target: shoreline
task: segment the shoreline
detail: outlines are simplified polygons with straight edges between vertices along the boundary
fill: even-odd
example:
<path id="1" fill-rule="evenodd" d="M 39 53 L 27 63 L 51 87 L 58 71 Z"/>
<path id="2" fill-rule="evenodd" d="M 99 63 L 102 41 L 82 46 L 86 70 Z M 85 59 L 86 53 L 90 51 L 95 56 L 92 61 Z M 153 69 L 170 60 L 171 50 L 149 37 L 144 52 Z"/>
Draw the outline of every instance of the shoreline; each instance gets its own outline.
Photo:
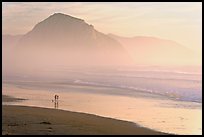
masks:
<path id="1" fill-rule="evenodd" d="M 46 135 L 52 135 L 56 134 L 63 135 L 78 135 L 82 134 L 87 135 L 116 135 L 124 135 L 128 134 L 133 135 L 167 135 L 169 134 L 142 127 L 141 127 L 135 123 L 127 121 L 119 120 L 111 118 L 103 117 L 91 114 L 64 110 L 47 108 L 15 105 L 2 105 L 2 112 L 3 118 L 2 125 L 2 135 L 18 134 L 25 135 L 39 134 Z M 19 100 L 9 96 L 10 99 L 14 99 L 12 101 Z M 6 97 L 5 95 L 2 95 L 2 99 Z"/>
<path id="2" fill-rule="evenodd" d="M 28 99 L 18 98 L 12 97 L 8 95 L 2 95 L 2 102 L 15 102 L 27 100 Z"/>
<path id="3" fill-rule="evenodd" d="M 62 110 L 76 112 L 80 112 L 114 119 L 119 120 L 129 121 L 137 124 L 142 127 L 170 134 L 176 134 L 181 135 L 185 134 L 189 135 L 193 134 L 198 135 L 202 134 L 202 112 L 201 108 L 202 106 L 196 103 L 181 102 L 170 100 L 161 99 L 156 97 L 150 97 L 145 94 L 136 94 L 132 97 L 110 95 L 108 94 L 99 94 L 97 93 L 104 92 L 126 92 L 126 90 L 120 90 L 109 88 L 102 88 L 88 87 L 84 88 L 76 86 L 68 86 L 63 90 L 55 89 L 55 91 L 43 89 L 35 89 L 39 87 L 37 87 L 26 89 L 21 86 L 9 85 L 4 85 L 2 90 L 3 94 L 11 96 L 16 98 L 20 98 L 29 99 L 24 101 L 10 102 L 4 102 L 3 105 L 8 105 L 33 106 L 45 108 L 56 108 L 54 103 L 51 101 L 56 93 L 60 97 L 59 104 L 57 108 Z M 96 92 L 97 94 L 94 94 L 91 92 Z M 47 88 L 51 87 L 48 84 Z"/>

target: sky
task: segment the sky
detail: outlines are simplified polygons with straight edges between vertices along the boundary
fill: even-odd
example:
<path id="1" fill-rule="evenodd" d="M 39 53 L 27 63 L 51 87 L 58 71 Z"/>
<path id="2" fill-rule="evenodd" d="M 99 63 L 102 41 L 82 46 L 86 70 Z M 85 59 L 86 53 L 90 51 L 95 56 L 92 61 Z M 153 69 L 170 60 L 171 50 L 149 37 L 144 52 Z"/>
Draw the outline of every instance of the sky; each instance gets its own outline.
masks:
<path id="1" fill-rule="evenodd" d="M 39 2 L 2 2 L 2 28 L 3 34 L 9 34 L 13 35 L 20 34 L 24 34 L 31 30 L 35 25 L 49 16 L 53 14 L 58 12 L 70 15 L 79 18 L 84 19 L 88 24 L 92 24 L 95 28 L 97 30 L 106 34 L 110 33 L 115 34 L 121 36 L 129 37 L 140 36 L 151 36 L 175 41 L 201 54 L 202 48 L 202 2 L 92 2 Z"/>

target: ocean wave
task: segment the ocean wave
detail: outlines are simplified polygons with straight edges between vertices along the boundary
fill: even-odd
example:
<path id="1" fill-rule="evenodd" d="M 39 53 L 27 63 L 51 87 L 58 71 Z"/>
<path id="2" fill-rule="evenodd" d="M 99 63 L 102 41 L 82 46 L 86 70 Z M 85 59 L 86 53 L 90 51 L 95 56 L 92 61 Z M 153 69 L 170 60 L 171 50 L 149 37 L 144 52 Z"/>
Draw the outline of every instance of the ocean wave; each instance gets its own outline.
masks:
<path id="1" fill-rule="evenodd" d="M 127 69 L 117 69 L 117 71 L 133 72 L 156 72 L 163 73 L 161 72 L 166 73 L 172 73 L 179 74 L 194 75 L 202 75 L 202 73 L 196 72 L 191 72 L 183 71 L 179 71 L 165 70 L 158 70 L 160 69 L 156 70 L 145 70 L 131 69 L 133 70 Z"/>
<path id="2" fill-rule="evenodd" d="M 172 76 L 166 77 L 165 78 L 163 74 L 163 77 L 161 76 L 156 75 L 152 76 L 144 76 L 145 75 L 149 75 L 147 74 L 139 74 L 143 76 L 137 76 L 139 75 L 137 74 L 115 74 L 99 73 L 87 72 L 83 72 L 84 75 L 102 76 L 107 77 L 120 77 L 135 78 L 149 79 L 164 80 L 175 80 L 186 81 L 201 82 L 202 78 L 201 75 L 197 76 L 193 78 L 191 77 L 177 76 L 177 78 Z"/>
<path id="3" fill-rule="evenodd" d="M 165 91 L 159 90 L 155 90 L 148 88 L 144 88 L 132 86 L 130 86 L 119 84 L 115 85 L 117 84 L 107 84 L 96 82 L 85 81 L 83 80 L 77 79 L 79 80 L 74 80 L 74 83 L 81 84 L 83 84 L 95 86 L 99 86 L 115 88 L 119 88 L 126 89 L 134 91 L 139 91 L 147 93 L 155 94 L 165 96 L 169 98 L 182 101 L 186 101 L 202 103 L 202 98 L 200 94 L 201 94 L 200 91 L 197 95 L 196 93 L 198 92 L 194 91 L 187 91 L 186 90 L 185 95 L 183 91 L 182 92 L 177 90 Z"/>

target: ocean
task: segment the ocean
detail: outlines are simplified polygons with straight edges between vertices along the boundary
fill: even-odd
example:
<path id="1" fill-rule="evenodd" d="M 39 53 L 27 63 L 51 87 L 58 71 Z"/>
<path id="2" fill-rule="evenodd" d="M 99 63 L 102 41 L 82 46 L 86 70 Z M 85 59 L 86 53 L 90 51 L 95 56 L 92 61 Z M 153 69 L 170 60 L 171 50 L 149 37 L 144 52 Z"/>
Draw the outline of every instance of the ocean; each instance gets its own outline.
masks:
<path id="1" fill-rule="evenodd" d="M 53 108 L 53 104 L 51 102 L 54 94 L 60 94 L 60 102 L 59 109 L 69 110 L 94 114 L 102 116 L 135 122 L 142 126 L 165 132 L 179 134 L 202 134 L 202 72 L 200 68 L 191 68 L 185 69 L 181 68 L 147 67 L 141 66 L 143 67 L 125 68 L 96 68 L 68 68 L 62 67 L 56 69 L 39 71 L 39 75 L 20 74 L 12 76 L 3 77 L 3 93 L 9 95 L 30 99 L 23 102 L 13 103 L 15 104 Z M 34 73 L 37 74 L 38 70 Z"/>

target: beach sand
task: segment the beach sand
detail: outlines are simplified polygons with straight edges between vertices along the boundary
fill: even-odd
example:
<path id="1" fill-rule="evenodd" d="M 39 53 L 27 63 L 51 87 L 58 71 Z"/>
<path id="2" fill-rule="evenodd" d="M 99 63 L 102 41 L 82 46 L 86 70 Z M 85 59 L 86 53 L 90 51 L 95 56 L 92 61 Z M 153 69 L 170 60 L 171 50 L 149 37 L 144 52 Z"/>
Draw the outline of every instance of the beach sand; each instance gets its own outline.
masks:
<path id="1" fill-rule="evenodd" d="M 146 128 L 140 127 L 134 123 L 129 122 L 120 120 L 114 120 L 116 119 L 102 117 L 90 114 L 74 112 L 55 109 L 42 108 L 38 107 L 34 107 L 11 105 L 2 105 L 2 134 L 5 135 L 57 135 L 55 134 L 64 135 L 72 135 L 70 134 L 78 135 L 82 134 L 86 135 L 93 134 L 103 135 L 114 134 L 118 135 L 122 134 L 147 135 L 161 135 L 166 133 L 159 132 Z M 3 101 L 15 101 L 19 99 L 17 99 L 7 96 L 2 96 Z"/>

